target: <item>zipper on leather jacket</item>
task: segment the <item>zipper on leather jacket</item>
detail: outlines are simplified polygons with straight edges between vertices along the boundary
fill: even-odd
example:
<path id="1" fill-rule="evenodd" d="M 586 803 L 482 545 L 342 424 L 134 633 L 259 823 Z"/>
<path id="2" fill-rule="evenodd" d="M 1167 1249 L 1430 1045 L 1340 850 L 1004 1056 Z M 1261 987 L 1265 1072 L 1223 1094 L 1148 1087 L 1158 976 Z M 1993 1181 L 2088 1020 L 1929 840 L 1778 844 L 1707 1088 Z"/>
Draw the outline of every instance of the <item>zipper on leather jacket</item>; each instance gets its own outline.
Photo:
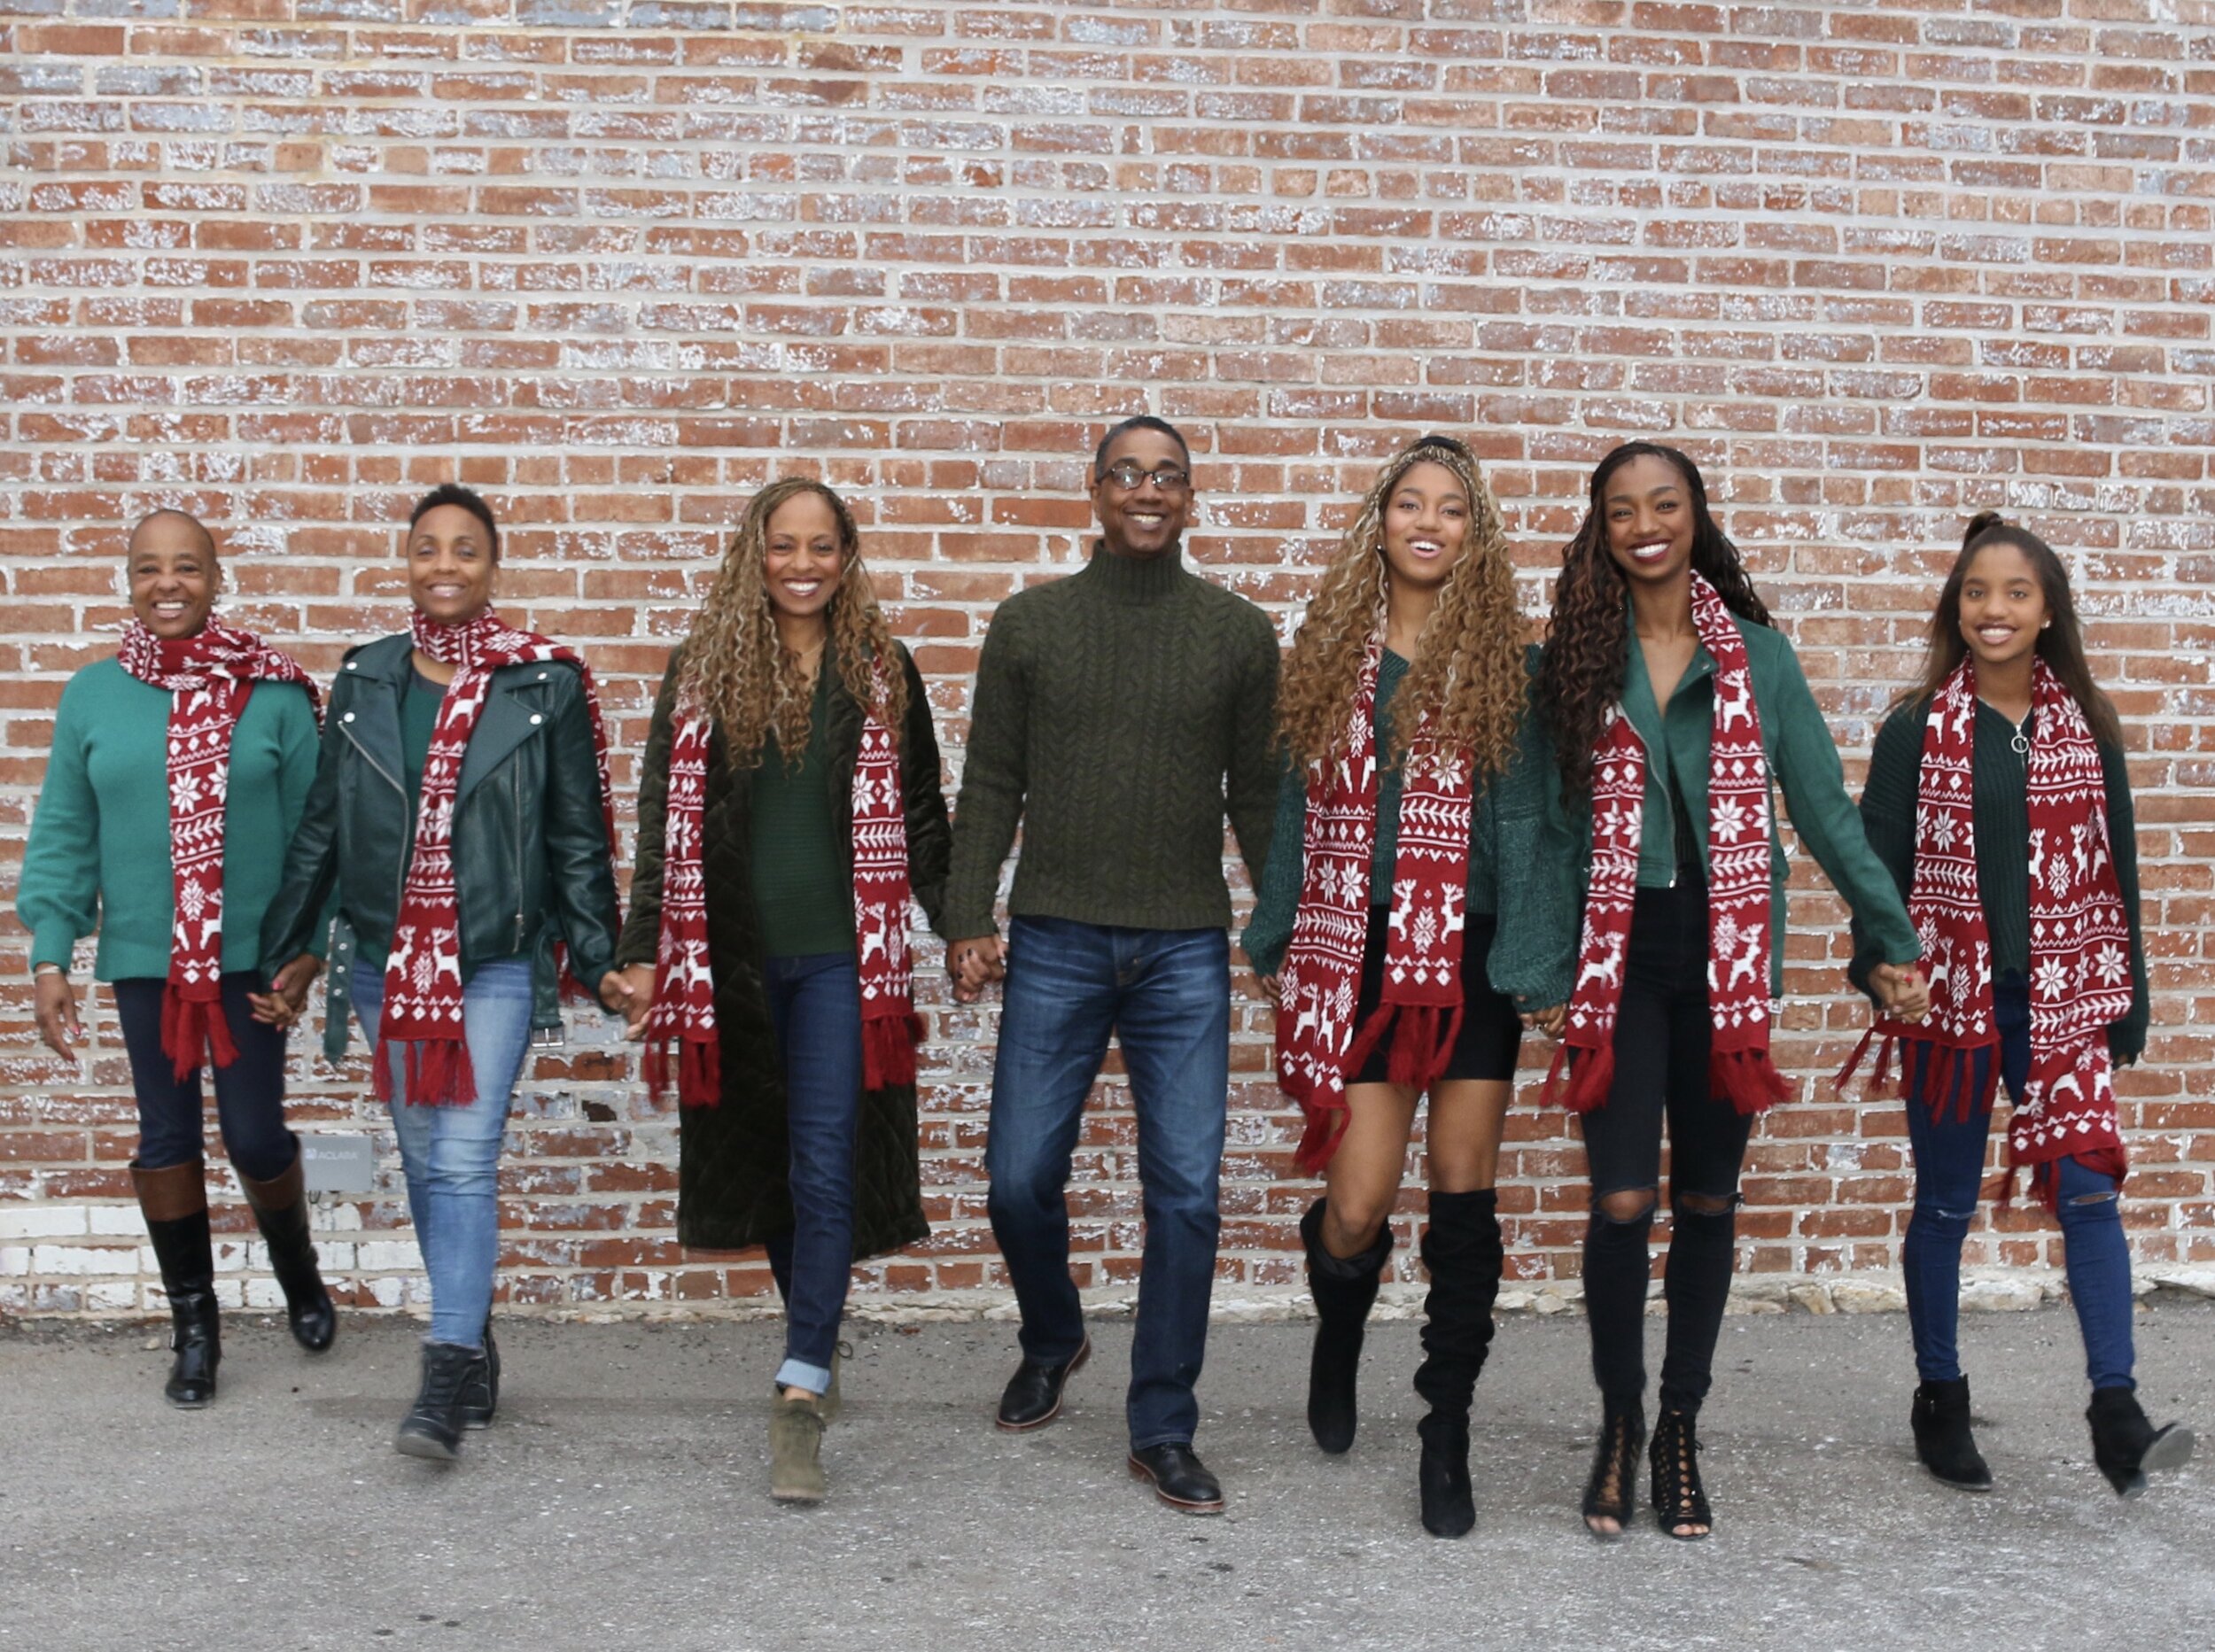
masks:
<path id="1" fill-rule="evenodd" d="M 518 954 L 522 950 L 525 925 L 523 873 L 525 865 L 519 764 L 511 759 L 509 766 L 516 856 L 515 864 L 517 908 L 514 950 Z"/>
<path id="2" fill-rule="evenodd" d="M 403 783 L 383 767 L 346 724 L 341 723 L 341 731 L 350 743 L 354 744 L 365 762 L 399 792 L 404 807 L 407 793 Z M 405 885 L 409 855 L 402 854 L 398 869 L 395 888 L 395 919 L 405 905 Z M 408 835 L 412 845 L 414 822 L 410 821 Z"/>

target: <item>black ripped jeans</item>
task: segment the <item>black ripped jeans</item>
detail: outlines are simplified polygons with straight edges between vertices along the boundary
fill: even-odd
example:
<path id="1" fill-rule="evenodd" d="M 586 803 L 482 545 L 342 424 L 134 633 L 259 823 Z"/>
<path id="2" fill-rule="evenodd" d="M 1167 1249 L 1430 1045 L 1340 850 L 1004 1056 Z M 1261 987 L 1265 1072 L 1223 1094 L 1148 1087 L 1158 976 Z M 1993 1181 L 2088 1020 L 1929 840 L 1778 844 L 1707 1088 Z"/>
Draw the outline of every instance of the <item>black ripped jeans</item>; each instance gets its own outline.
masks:
<path id="1" fill-rule="evenodd" d="M 1712 1033 L 1707 989 L 1707 891 L 1698 867 L 1681 872 L 1674 888 L 1637 889 L 1614 1041 L 1614 1073 L 1607 1100 L 1581 1119 L 1593 1205 L 1583 1251 L 1583 1276 L 1595 1377 L 1611 1410 L 1637 1404 L 1645 1388 L 1644 1316 L 1650 1270 L 1648 1248 L 1659 1184 L 1661 1140 L 1665 1120 L 1670 1145 L 1673 1237 L 1665 1268 L 1667 1328 L 1659 1396 L 1663 1408 L 1696 1415 L 1711 1385 L 1713 1359 L 1734 1266 L 1737 1192 L 1753 1121 L 1711 1091 L 1707 1075 Z M 1627 1219 L 1608 1210 L 1609 1195 L 1643 1194 L 1640 1213 Z"/>

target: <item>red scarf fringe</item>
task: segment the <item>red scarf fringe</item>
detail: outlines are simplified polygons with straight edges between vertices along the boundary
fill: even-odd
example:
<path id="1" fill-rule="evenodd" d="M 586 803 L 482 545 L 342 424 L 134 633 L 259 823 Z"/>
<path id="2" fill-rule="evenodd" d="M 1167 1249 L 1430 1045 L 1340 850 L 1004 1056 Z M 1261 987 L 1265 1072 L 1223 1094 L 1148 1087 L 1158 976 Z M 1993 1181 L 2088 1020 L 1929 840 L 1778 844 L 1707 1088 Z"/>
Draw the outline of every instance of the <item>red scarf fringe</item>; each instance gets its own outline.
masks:
<path id="1" fill-rule="evenodd" d="M 374 1053 L 373 1090 L 379 1101 L 390 1105 L 394 1100 L 391 1052 L 395 1047 L 403 1053 L 405 1103 L 411 1105 L 458 1106 L 472 1105 L 478 1098 L 477 1083 L 466 1040 L 459 1038 L 428 1038 L 398 1043 L 381 1038 Z"/>
<path id="2" fill-rule="evenodd" d="M 162 1005 L 161 1045 L 173 1065 L 174 1075 L 180 1082 L 189 1078 L 201 1064 L 204 1050 L 212 1052 L 216 1067 L 229 1066 L 238 1055 L 219 998 L 190 996 L 173 981 L 165 986 Z"/>

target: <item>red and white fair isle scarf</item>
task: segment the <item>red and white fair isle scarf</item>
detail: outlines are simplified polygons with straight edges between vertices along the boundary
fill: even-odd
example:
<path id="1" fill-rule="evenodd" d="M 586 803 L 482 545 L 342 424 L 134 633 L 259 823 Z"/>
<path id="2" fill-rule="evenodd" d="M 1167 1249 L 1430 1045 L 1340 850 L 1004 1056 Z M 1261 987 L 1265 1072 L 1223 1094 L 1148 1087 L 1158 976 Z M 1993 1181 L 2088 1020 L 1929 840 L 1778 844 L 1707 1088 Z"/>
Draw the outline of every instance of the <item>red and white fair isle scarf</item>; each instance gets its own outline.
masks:
<path id="1" fill-rule="evenodd" d="M 129 675 L 172 694 L 167 736 L 167 770 L 175 909 L 170 963 L 163 998 L 161 1043 L 180 1082 L 190 1074 L 208 1051 L 218 1066 L 230 1066 L 237 1054 L 221 1006 L 225 819 L 230 750 L 237 725 L 258 680 L 299 684 L 321 715 L 321 697 L 314 682 L 294 660 L 265 646 L 256 634 L 210 622 L 190 638 L 160 640 L 135 618 L 126 625 L 118 654 Z"/>
<path id="2" fill-rule="evenodd" d="M 1387 1077 L 1391 1083 L 1425 1090 L 1446 1071 L 1465 1007 L 1461 976 L 1473 799 L 1471 768 L 1465 754 L 1443 754 L 1418 730 L 1404 764 L 1389 920 L 1380 1003 L 1360 1028 L 1354 1026 L 1366 938 L 1379 790 L 1373 712 L 1381 644 L 1372 640 L 1338 752 L 1310 765 L 1301 895 L 1279 986 L 1277 1042 L 1279 1083 L 1301 1105 L 1308 1123 L 1294 1161 L 1303 1174 L 1318 1174 L 1336 1151 L 1349 1117 L 1344 1082 L 1392 1031 Z"/>
<path id="3" fill-rule="evenodd" d="M 1770 936 L 1771 862 L 1768 774 L 1745 644 L 1728 608 L 1710 584 L 1696 573 L 1690 575 L 1692 615 L 1698 638 L 1715 664 L 1708 782 L 1708 994 L 1713 1032 L 1709 1075 L 1711 1092 L 1745 1114 L 1759 1113 L 1791 1092 L 1771 1061 Z M 1545 1097 L 1581 1113 L 1605 1104 L 1614 1071 L 1613 1042 L 1635 905 L 1648 755 L 1619 703 L 1612 709 L 1593 751 L 1593 850 L 1576 980 L 1562 1043 L 1546 1080 Z M 1572 1050 L 1578 1052 L 1565 1086 L 1559 1070 Z"/>
<path id="4" fill-rule="evenodd" d="M 465 1039 L 458 894 L 453 857 L 453 830 L 461 769 L 496 670 L 511 665 L 562 662 L 579 670 L 593 732 L 610 851 L 615 841 L 607 746 L 591 672 L 580 655 L 561 644 L 509 626 L 488 609 L 466 624 L 444 626 L 416 612 L 411 621 L 414 646 L 432 660 L 457 668 L 441 702 L 424 771 L 414 845 L 385 971 L 385 995 L 374 1065 L 375 1092 L 381 1100 L 392 1100 L 392 1045 L 405 1051 L 405 1100 L 410 1105 L 468 1105 L 477 1098 L 476 1082 Z"/>
<path id="5" fill-rule="evenodd" d="M 2029 1167 L 2037 1190 L 2051 1203 L 2053 1164 L 2068 1156 L 2121 1181 L 2127 1161 L 2118 1127 L 2106 1028 L 2129 1012 L 2132 998 L 2129 927 L 2110 850 L 2102 764 L 2082 710 L 2041 658 L 2032 668 L 2033 730 L 2027 763 L 2032 1051 L 2028 1082 L 2009 1125 L 2009 1173 Z M 1892 1042 L 1901 1044 L 1904 1083 L 1939 1116 L 1954 1104 L 1963 1119 L 1990 1105 L 1998 1067 L 1988 930 L 1980 897 L 1974 832 L 1973 766 L 1978 703 L 1973 659 L 1965 659 L 1931 701 L 1918 778 L 1914 872 L 1908 904 L 1931 986 L 1931 1012 L 1921 1025 L 1879 1020 L 1838 1077 L 1843 1084 L 1871 1038 L 1882 1035 L 1877 1084 L 1888 1076 Z M 1980 1088 L 1970 1083 L 1978 1050 L 1991 1050 Z"/>
<path id="6" fill-rule="evenodd" d="M 687 695 L 677 704 L 664 818 L 664 849 L 656 992 L 646 1035 L 645 1075 L 657 1096 L 666 1090 L 672 1044 L 677 1057 L 677 1089 L 680 1106 L 713 1106 L 720 1101 L 719 1048 L 709 950 L 703 862 L 703 823 L 712 717 Z M 853 880 L 865 1090 L 873 1091 L 916 1081 L 915 1050 L 924 1028 L 913 1006 L 908 919 L 911 895 L 903 785 L 898 744 L 881 715 L 885 684 L 880 672 L 876 695 L 867 708 L 851 787 L 853 849 Z"/>

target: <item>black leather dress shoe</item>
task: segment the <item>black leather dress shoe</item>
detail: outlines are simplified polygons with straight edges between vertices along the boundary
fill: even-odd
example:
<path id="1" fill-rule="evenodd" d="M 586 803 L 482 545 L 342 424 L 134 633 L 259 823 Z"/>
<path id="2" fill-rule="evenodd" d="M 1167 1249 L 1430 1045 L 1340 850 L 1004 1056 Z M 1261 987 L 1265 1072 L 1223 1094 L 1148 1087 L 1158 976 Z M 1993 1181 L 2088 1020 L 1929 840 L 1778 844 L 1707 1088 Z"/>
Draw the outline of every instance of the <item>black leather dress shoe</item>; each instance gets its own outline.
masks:
<path id="1" fill-rule="evenodd" d="M 1201 1462 L 1188 1443 L 1170 1442 L 1131 1452 L 1128 1461 L 1132 1476 L 1152 1482 L 1157 1500 L 1184 1513 L 1201 1515 L 1223 1513 L 1224 1504 L 1219 1481 Z"/>
<path id="2" fill-rule="evenodd" d="M 1089 1338 L 1067 1362 L 1047 1365 L 1024 1359 L 1005 1388 L 996 1414 L 996 1426 L 1006 1431 L 1025 1431 L 1050 1423 L 1061 1413 L 1065 1380 L 1086 1361 L 1090 1352 Z"/>

